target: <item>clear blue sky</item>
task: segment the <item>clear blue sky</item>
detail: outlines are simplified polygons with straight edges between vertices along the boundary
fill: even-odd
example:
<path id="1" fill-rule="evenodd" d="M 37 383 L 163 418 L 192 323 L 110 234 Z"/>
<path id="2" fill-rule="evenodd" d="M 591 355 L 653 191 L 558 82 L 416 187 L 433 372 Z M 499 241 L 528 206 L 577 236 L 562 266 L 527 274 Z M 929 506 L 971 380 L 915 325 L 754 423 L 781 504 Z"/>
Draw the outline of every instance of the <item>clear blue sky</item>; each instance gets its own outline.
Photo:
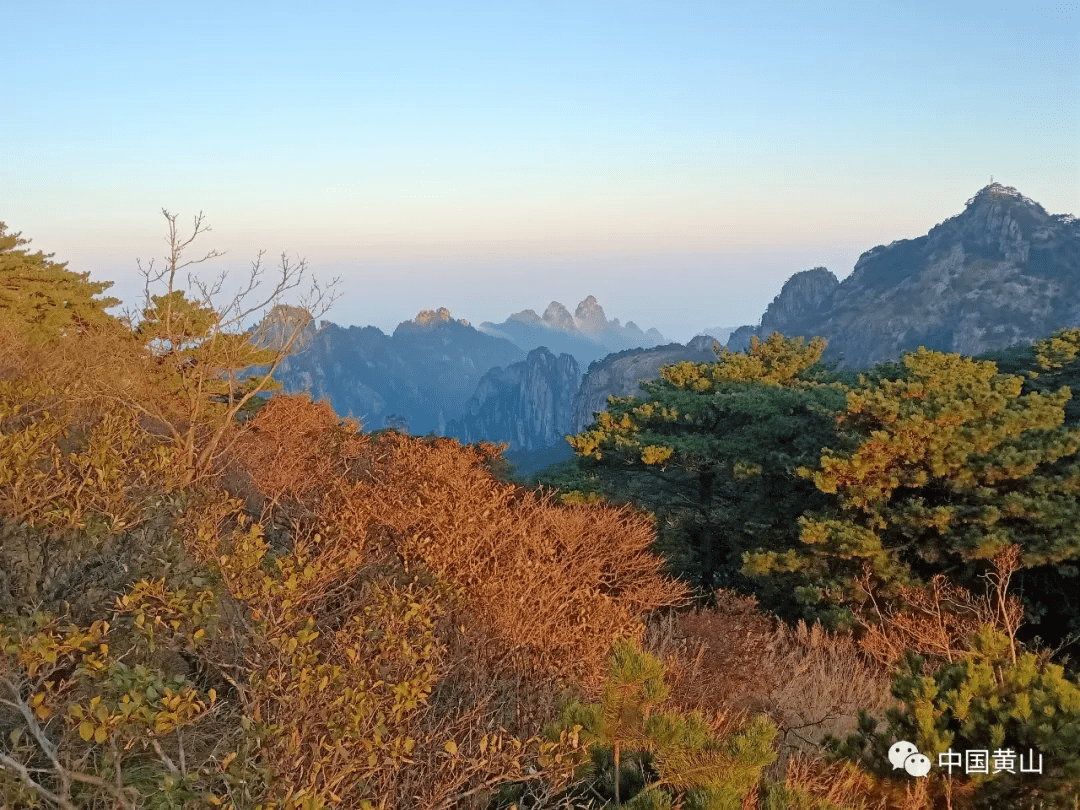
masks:
<path id="1" fill-rule="evenodd" d="M 136 261 L 163 253 L 163 206 L 187 219 L 201 209 L 214 229 L 201 244 L 229 252 L 210 269 L 243 272 L 259 248 L 305 256 L 319 276 L 342 276 L 344 296 L 327 317 L 337 322 L 391 327 L 422 309 L 444 306 L 476 323 L 595 294 L 608 313 L 683 341 L 703 327 L 754 322 L 790 274 L 821 263 L 845 277 L 862 250 L 918 235 L 957 212 L 992 176 L 1056 212 L 1080 214 L 1080 21 L 1076 2 L 664 2 L 515 1 L 297 3 L 5 2 L 6 27 L 0 64 L 5 119 L 0 129 L 0 219 L 76 270 L 117 282 L 114 292 L 135 302 Z"/>

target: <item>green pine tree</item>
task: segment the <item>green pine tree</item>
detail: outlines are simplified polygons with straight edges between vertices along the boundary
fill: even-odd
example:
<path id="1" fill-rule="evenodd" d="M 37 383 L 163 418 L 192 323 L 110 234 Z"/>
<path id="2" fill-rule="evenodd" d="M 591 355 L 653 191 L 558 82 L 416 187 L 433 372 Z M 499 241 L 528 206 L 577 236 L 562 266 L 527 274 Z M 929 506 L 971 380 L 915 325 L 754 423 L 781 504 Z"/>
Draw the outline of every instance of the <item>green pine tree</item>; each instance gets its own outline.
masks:
<path id="1" fill-rule="evenodd" d="M 600 703 L 572 703 L 564 711 L 560 724 L 553 731 L 578 728 L 582 740 L 589 744 L 590 760 L 580 774 L 592 783 L 593 791 L 614 801 L 616 805 L 641 810 L 679 806 L 692 810 L 735 810 L 760 781 L 762 770 L 776 759 L 772 746 L 777 730 L 764 716 L 757 717 L 741 732 L 720 740 L 699 712 L 682 712 L 668 705 L 669 689 L 664 683 L 665 667 L 656 657 L 644 652 L 633 641 L 621 640 L 615 644 Z"/>
<path id="2" fill-rule="evenodd" d="M 613 498 L 622 496 L 656 513 L 661 550 L 671 559 L 673 570 L 711 593 L 718 587 L 748 587 L 740 572 L 743 553 L 761 547 L 786 549 L 797 543 L 796 518 L 808 509 L 824 506 L 828 500 L 810 482 L 796 477 L 796 469 L 816 461 L 823 446 L 836 440 L 835 418 L 844 405 L 844 387 L 819 362 L 825 343 L 817 339 L 808 344 L 774 335 L 765 341 L 754 340 L 748 353 L 720 352 L 716 363 L 680 363 L 663 369 L 661 379 L 643 385 L 640 397 L 616 398 L 589 429 L 569 440 L 580 457 L 575 481 L 565 475 L 548 483 L 598 491 Z M 781 588 L 761 596 L 771 607 L 781 607 L 788 597 Z"/>
<path id="3" fill-rule="evenodd" d="M 801 547 L 784 553 L 768 549 L 747 556 L 747 572 L 755 576 L 798 574 L 800 600 L 838 622 L 851 615 L 835 606 L 861 603 L 867 596 L 854 580 L 868 569 L 882 595 L 889 596 L 890 586 L 926 581 L 937 572 L 966 587 L 977 590 L 977 579 L 998 551 L 1014 543 L 1021 548 L 1021 568 L 1054 565 L 1080 556 L 1080 462 L 1080 429 L 1062 425 L 1070 390 L 1022 393 L 1022 377 L 999 374 L 994 363 L 923 350 L 905 356 L 903 377 L 868 381 L 849 393 L 842 428 L 851 450 L 824 449 L 818 464 L 799 471 L 833 501 L 831 507 L 799 518 Z"/>
<path id="4" fill-rule="evenodd" d="M 31 240 L 22 238 L 21 233 L 8 233 L 5 223 L 0 222 L 0 319 L 15 327 L 23 336 L 36 340 L 78 335 L 90 329 L 119 330 L 120 322 L 105 311 L 120 303 L 118 299 L 99 296 L 111 286 L 112 282 L 91 282 L 88 273 L 80 274 L 67 270 L 67 264 L 51 261 L 54 254 L 32 253 L 24 248 Z"/>

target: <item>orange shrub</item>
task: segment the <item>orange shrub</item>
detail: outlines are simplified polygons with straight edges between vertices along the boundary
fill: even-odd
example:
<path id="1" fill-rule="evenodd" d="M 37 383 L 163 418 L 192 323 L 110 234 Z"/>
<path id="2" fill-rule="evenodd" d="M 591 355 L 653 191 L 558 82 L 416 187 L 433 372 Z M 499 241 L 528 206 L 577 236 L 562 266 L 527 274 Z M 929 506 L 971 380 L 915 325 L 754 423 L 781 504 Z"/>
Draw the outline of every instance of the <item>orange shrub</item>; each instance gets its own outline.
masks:
<path id="1" fill-rule="evenodd" d="M 594 686 L 604 674 L 610 645 L 616 637 L 642 637 L 641 617 L 649 610 L 686 601 L 685 588 L 663 575 L 663 562 L 648 549 L 655 536 L 648 518 L 627 508 L 594 505 L 562 506 L 543 496 L 495 480 L 484 465 L 487 451 L 461 447 L 453 440 L 422 441 L 403 436 L 385 439 L 392 451 L 373 483 L 358 482 L 348 495 L 346 510 L 357 526 L 385 526 L 395 534 L 402 557 L 419 562 L 458 590 L 474 628 L 491 634 L 498 647 L 489 663 L 497 668 L 573 675 Z"/>
<path id="2" fill-rule="evenodd" d="M 495 479 L 488 468 L 492 450 L 388 434 L 377 440 L 357 433 L 355 424 L 341 424 L 327 406 L 299 397 L 275 397 L 235 443 L 235 461 L 263 503 L 264 522 L 285 517 L 290 529 L 290 547 L 275 558 L 258 528 L 226 531 L 223 546 L 204 530 L 198 544 L 202 559 L 220 559 L 228 588 L 264 627 L 264 648 L 253 652 L 252 698 L 270 731 L 264 747 L 278 775 L 304 796 L 380 798 L 389 807 L 450 807 L 466 796 L 482 804 L 483 792 L 505 780 L 527 778 L 526 763 L 559 752 L 535 737 L 551 718 L 560 687 L 598 687 L 615 637 L 641 637 L 645 612 L 686 600 L 686 590 L 662 573 L 663 561 L 648 550 L 654 536 L 650 519 L 628 509 L 605 506 L 569 507 Z M 396 629 L 400 612 L 414 618 Z M 354 726 L 341 726 L 338 715 L 351 717 Z"/>

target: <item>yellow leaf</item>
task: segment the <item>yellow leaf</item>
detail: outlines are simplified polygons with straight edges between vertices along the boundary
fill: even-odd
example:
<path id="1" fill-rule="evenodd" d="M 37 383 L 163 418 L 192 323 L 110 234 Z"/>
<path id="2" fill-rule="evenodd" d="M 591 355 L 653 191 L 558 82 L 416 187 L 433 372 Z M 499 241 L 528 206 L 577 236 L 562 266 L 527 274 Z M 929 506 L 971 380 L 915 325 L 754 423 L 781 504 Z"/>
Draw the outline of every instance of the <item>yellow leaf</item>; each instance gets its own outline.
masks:
<path id="1" fill-rule="evenodd" d="M 99 726 L 96 730 L 94 736 L 95 742 L 100 743 L 98 744 L 104 743 L 107 738 L 108 734 L 106 726 Z"/>
<path id="2" fill-rule="evenodd" d="M 456 756 L 458 752 L 458 746 L 453 740 L 449 740 L 445 743 L 444 748 L 447 753 L 451 754 L 452 756 Z"/>
<path id="3" fill-rule="evenodd" d="M 216 694 L 216 690 L 212 688 L 208 689 L 208 694 L 211 704 L 215 703 L 217 695 Z"/>
<path id="4" fill-rule="evenodd" d="M 94 734 L 95 725 L 89 721 L 83 721 L 78 728 L 78 733 L 82 740 L 88 742 Z"/>

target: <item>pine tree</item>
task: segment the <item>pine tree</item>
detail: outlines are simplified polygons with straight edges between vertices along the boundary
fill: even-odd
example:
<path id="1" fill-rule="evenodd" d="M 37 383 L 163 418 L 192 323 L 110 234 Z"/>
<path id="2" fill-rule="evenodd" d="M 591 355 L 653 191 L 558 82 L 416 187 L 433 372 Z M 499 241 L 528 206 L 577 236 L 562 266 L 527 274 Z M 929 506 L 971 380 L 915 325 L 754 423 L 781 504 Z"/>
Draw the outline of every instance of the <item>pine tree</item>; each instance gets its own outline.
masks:
<path id="1" fill-rule="evenodd" d="M 715 363 L 680 363 L 663 369 L 659 380 L 643 385 L 640 397 L 614 399 L 590 429 L 570 440 L 580 457 L 578 475 L 595 475 L 601 491 L 611 495 L 622 492 L 657 514 L 661 547 L 677 572 L 699 585 L 709 594 L 718 587 L 747 587 L 739 572 L 743 554 L 758 547 L 787 548 L 797 543 L 796 518 L 808 509 L 824 506 L 826 499 L 810 482 L 796 477 L 795 470 L 818 459 L 821 447 L 836 439 L 835 417 L 844 405 L 844 390 L 819 362 L 825 343 L 819 339 L 808 344 L 774 335 L 763 343 L 755 338 L 747 354 L 721 351 Z M 777 608 L 789 597 L 778 589 L 771 599 L 763 593 L 763 601 Z"/>
<path id="2" fill-rule="evenodd" d="M 590 749 L 591 761 L 581 773 L 593 783 L 593 791 L 609 795 L 617 805 L 640 810 L 681 806 L 691 810 L 737 810 L 760 780 L 762 770 L 776 759 L 772 746 L 777 729 L 762 715 L 754 719 L 741 732 L 720 740 L 700 712 L 682 712 L 667 705 L 669 690 L 664 682 L 665 668 L 657 658 L 642 651 L 636 643 L 625 639 L 616 642 L 612 652 L 611 665 L 599 704 L 572 703 L 564 711 L 561 723 L 552 733 L 575 727 Z"/>
<path id="3" fill-rule="evenodd" d="M 0 222 L 0 320 L 6 321 L 28 339 L 48 339 L 79 334 L 93 328 L 117 330 L 121 323 L 105 311 L 120 303 L 118 299 L 97 297 L 112 286 L 112 282 L 91 282 L 88 273 L 80 274 L 67 270 L 67 264 L 51 261 L 54 254 L 32 253 L 22 247 L 31 241 L 23 238 L 20 233 L 8 233 L 5 223 Z"/>
<path id="4" fill-rule="evenodd" d="M 998 551 L 1012 544 L 1021 547 L 1021 568 L 1052 565 L 1080 556 L 1080 467 L 1076 454 L 1080 446 L 1080 429 L 1062 426 L 1070 390 L 1022 393 L 1023 378 L 998 373 L 995 364 L 921 349 L 904 357 L 904 376 L 867 382 L 849 393 L 842 429 L 853 450 L 824 449 L 819 464 L 799 472 L 834 500 L 831 508 L 800 518 L 801 548 L 785 553 L 767 550 L 747 556 L 747 572 L 759 576 L 796 572 L 801 579 L 800 600 L 827 613 L 837 604 L 860 603 L 867 595 L 854 581 L 867 569 L 884 596 L 892 585 L 924 581 L 939 572 L 970 588 Z M 829 613 L 838 622 L 849 613 Z"/>

